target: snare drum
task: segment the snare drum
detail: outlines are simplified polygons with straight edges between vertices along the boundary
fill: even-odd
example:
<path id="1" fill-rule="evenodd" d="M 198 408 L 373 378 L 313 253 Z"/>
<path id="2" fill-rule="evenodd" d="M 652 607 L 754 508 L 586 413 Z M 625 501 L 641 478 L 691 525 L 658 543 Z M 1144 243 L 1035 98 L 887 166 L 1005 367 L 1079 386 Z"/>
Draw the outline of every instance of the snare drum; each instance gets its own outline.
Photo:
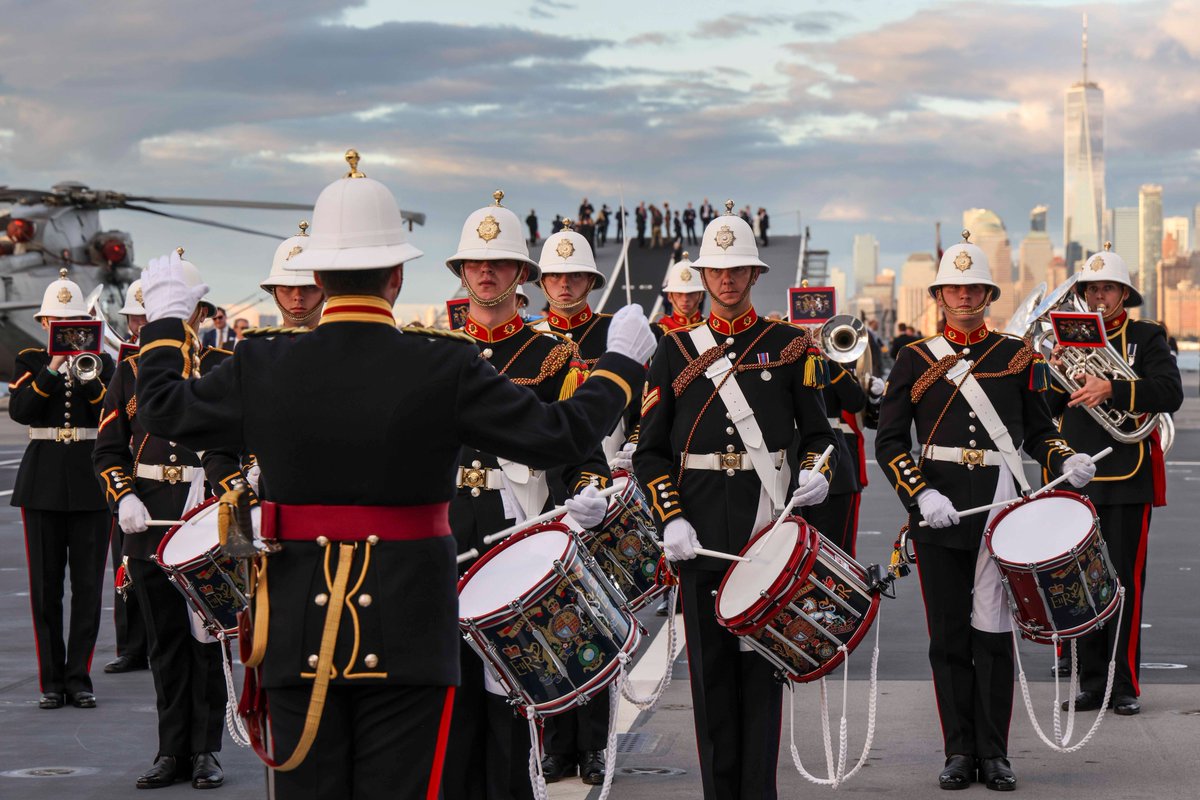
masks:
<path id="1" fill-rule="evenodd" d="M 634 654 L 642 636 L 618 589 L 614 588 L 564 524 L 551 521 L 513 535 L 483 556 L 459 581 L 459 624 L 468 643 L 482 658 L 515 705 L 533 708 L 540 716 L 552 716 L 587 702 L 618 676 L 620 653 Z"/>
<path id="2" fill-rule="evenodd" d="M 613 475 L 614 484 L 624 480 L 624 487 L 612 498 L 604 520 L 593 530 L 585 530 L 578 534 L 580 540 L 608 577 L 622 592 L 631 611 L 635 613 L 666 592 L 669 587 L 657 584 L 655 580 L 658 564 L 663 553 L 644 493 L 635 479 L 625 471 L 615 471 Z"/>
<path id="3" fill-rule="evenodd" d="M 788 516 L 759 553 L 753 553 L 759 539 L 771 529 L 770 524 L 753 537 L 740 554 L 753 559 L 748 562 L 738 562 L 729 568 L 716 595 L 717 622 L 742 639 L 793 681 L 803 683 L 819 679 L 840 665 L 867 633 L 878 612 L 879 594 L 870 590 L 866 570 L 798 516 Z"/>
<path id="4" fill-rule="evenodd" d="M 215 637 L 228 639 L 236 638 L 238 630 L 237 613 L 247 606 L 245 582 L 235 560 L 220 553 L 217 523 L 218 499 L 213 497 L 183 515 L 183 524 L 170 529 L 163 538 L 154 559 L 167 572 L 168 576 L 203 620 L 205 628 Z M 262 511 L 256 506 L 250 510 L 254 526 L 258 530 Z"/>
<path id="5" fill-rule="evenodd" d="M 1071 492 L 1051 490 L 1035 498 L 1018 501 L 998 513 L 985 533 L 985 540 L 1006 588 L 1016 623 L 1025 638 L 1041 643 L 1053 643 L 1055 634 L 1060 639 L 1076 638 L 1091 631 L 1117 612 L 1120 584 L 1107 553 L 1094 507 L 1086 498 Z"/>

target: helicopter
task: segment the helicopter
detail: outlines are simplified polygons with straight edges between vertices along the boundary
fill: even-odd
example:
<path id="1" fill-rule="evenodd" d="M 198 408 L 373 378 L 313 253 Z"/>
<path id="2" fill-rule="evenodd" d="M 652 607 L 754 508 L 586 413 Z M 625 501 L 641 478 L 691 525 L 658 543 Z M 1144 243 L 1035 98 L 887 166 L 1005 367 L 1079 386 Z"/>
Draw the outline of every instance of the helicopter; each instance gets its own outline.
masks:
<path id="1" fill-rule="evenodd" d="M 68 277 L 81 287 L 93 316 L 104 320 L 110 345 L 126 327 L 118 313 L 129 285 L 140 275 L 140 268 L 135 266 L 132 236 L 126 231 L 103 229 L 99 212 L 110 209 L 131 210 L 281 241 L 285 236 L 203 218 L 168 212 L 152 205 L 217 207 L 311 212 L 313 205 L 283 202 L 145 196 L 91 188 L 77 181 L 64 181 L 46 190 L 12 188 L 0 185 L 0 323 L 0 379 L 9 382 L 16 355 L 25 348 L 44 346 L 46 334 L 32 314 L 39 308 L 45 287 L 66 268 Z M 401 211 L 409 227 L 426 222 L 424 213 Z"/>

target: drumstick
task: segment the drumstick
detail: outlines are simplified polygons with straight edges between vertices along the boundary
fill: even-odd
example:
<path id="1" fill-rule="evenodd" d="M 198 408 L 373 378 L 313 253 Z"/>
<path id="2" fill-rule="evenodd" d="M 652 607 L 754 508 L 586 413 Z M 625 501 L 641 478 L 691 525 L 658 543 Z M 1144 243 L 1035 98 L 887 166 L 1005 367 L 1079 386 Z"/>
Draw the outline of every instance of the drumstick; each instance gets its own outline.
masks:
<path id="1" fill-rule="evenodd" d="M 566 506 L 558 506 L 542 514 L 525 520 L 510 527 L 484 537 L 483 542 L 489 544 L 512 535 L 535 525 L 555 519 L 567 512 Z M 607 498 L 623 490 L 626 483 L 614 483 L 614 485 L 600 491 L 600 497 Z M 477 548 L 473 548 L 458 555 L 456 562 L 460 564 L 479 556 L 480 552 Z"/>
<path id="2" fill-rule="evenodd" d="M 795 497 L 794 493 L 787 504 L 776 520 L 774 524 L 768 532 L 760 538 L 751 554 L 751 557 L 758 555 L 768 541 L 773 535 L 786 517 L 790 514 L 795 504 Z M 828 445 L 813 467 L 814 476 L 810 477 L 810 481 L 818 478 L 833 450 L 833 445 Z"/>
<path id="3" fill-rule="evenodd" d="M 175 527 L 184 524 L 185 520 L 160 520 L 152 519 L 146 521 L 146 526 L 160 526 Z"/>
<path id="4" fill-rule="evenodd" d="M 964 517 L 980 513 L 1004 506 L 1019 500 L 1019 497 L 1000 501 L 985 505 L 979 506 L 959 512 L 960 519 Z M 1068 478 L 1076 470 L 1068 470 L 1067 472 L 1029 495 L 1029 500 L 1034 498 L 1058 485 Z M 1107 447 L 1091 457 L 1094 462 L 1102 459 L 1112 453 L 1113 447 Z M 928 527 L 928 522 L 922 519 L 919 523 L 919 527 Z"/>
<path id="5" fill-rule="evenodd" d="M 729 561 L 740 562 L 751 562 L 750 558 L 719 551 L 712 550 L 704 548 L 693 548 L 695 553 L 699 556 L 705 556 Z"/>

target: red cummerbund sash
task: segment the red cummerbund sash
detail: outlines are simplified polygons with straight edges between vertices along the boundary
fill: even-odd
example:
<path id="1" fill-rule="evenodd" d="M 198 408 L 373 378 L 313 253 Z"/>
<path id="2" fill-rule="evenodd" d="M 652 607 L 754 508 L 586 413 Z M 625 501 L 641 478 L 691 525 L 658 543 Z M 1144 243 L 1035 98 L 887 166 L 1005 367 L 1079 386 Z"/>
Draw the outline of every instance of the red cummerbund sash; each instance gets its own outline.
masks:
<path id="1" fill-rule="evenodd" d="M 384 541 L 413 540 L 449 536 L 451 532 L 448 520 L 449 502 L 407 506 L 319 505 L 282 504 L 262 501 L 261 534 L 264 539 L 311 541 L 323 536 L 332 541 L 362 541 L 373 535 Z"/>

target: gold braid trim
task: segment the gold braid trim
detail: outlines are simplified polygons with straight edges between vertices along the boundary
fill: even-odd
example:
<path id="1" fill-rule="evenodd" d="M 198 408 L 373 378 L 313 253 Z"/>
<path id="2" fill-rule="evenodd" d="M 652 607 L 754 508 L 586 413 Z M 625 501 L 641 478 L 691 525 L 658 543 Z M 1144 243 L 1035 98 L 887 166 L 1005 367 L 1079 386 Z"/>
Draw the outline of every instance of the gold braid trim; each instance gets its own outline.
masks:
<path id="1" fill-rule="evenodd" d="M 806 333 L 796 338 L 782 349 L 779 359 L 762 363 L 755 363 L 739 364 L 737 368 L 739 372 L 758 369 L 768 369 L 792 364 L 805 356 L 810 345 L 814 344 Z"/>
<path id="2" fill-rule="evenodd" d="M 428 336 L 434 338 L 439 338 L 468 343 L 475 344 L 476 340 L 468 334 L 458 331 L 445 330 L 414 325 L 411 325 L 401 328 L 402 332 Z M 306 332 L 307 329 L 288 329 L 289 331 Z"/>
<path id="3" fill-rule="evenodd" d="M 125 407 L 125 411 L 127 418 L 131 419 L 136 415 L 137 409 L 137 402 L 136 395 L 130 396 L 130 398 Z"/>
<path id="4" fill-rule="evenodd" d="M 694 359 L 688 358 L 689 363 L 672 382 L 672 386 L 675 396 L 679 397 L 694 380 L 704 374 L 708 368 L 724 355 L 727 345 L 719 344 L 707 350 Z"/>
<path id="5" fill-rule="evenodd" d="M 913 404 L 919 403 L 925 392 L 944 376 L 960 359 L 960 354 L 952 354 L 942 358 L 927 369 L 914 383 L 911 393 L 911 400 Z"/>
<path id="6" fill-rule="evenodd" d="M 570 359 L 575 351 L 574 345 L 564 344 L 557 344 L 551 349 L 543 361 L 537 376 L 530 378 L 510 378 L 511 382 L 517 385 L 528 386 L 537 385 L 559 371 Z"/>
<path id="7" fill-rule="evenodd" d="M 280 335 L 293 335 L 306 333 L 310 332 L 308 328 L 297 327 L 269 326 L 267 327 L 250 328 L 243 332 L 243 337 L 260 337 Z"/>
<path id="8" fill-rule="evenodd" d="M 996 372 L 986 373 L 978 373 L 974 376 L 978 379 L 1004 377 L 1020 373 L 1028 368 L 1034 357 L 1034 352 L 1030 342 L 1026 340 L 1024 346 L 1014 354 L 1005 370 Z"/>

